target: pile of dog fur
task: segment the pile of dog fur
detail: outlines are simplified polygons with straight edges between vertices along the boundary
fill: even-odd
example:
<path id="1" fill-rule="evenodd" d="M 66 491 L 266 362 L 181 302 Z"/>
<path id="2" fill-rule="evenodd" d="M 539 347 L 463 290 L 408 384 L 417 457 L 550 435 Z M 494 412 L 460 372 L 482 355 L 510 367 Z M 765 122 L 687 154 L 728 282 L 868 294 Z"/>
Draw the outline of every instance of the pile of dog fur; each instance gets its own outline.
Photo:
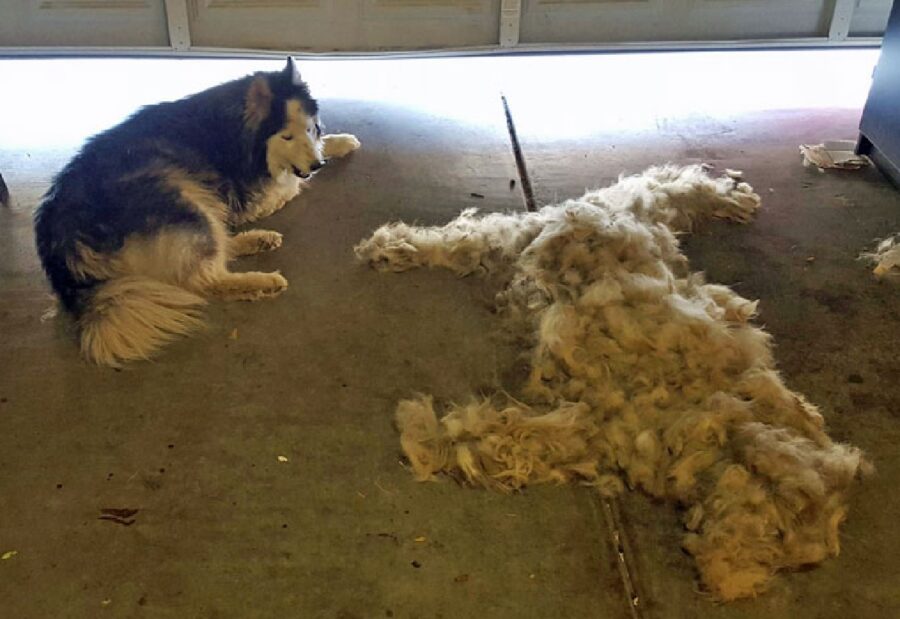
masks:
<path id="1" fill-rule="evenodd" d="M 655 168 L 579 198 L 532 213 L 478 215 L 470 209 L 443 227 L 415 227 L 400 223 L 385 225 L 356 247 L 357 256 L 381 270 L 402 271 L 420 266 L 448 268 L 461 276 L 482 272 L 509 274 L 497 301 L 508 315 L 530 322 L 531 328 L 530 377 L 519 401 L 505 394 L 449 409 L 439 420 L 430 396 L 401 401 L 396 412 L 403 447 L 419 480 L 443 472 L 495 490 L 512 491 L 532 483 L 574 481 L 594 485 L 607 495 L 621 492 L 626 485 L 684 506 L 685 548 L 695 557 L 704 587 L 722 601 L 759 594 L 777 570 L 814 564 L 839 552 L 839 526 L 846 516 L 846 491 L 868 465 L 856 448 L 831 441 L 816 407 L 786 386 L 774 368 L 770 336 L 750 322 L 758 305 L 689 271 L 676 237 L 701 219 L 718 218 L 747 222 L 759 205 L 759 198 L 735 171 L 713 180 L 701 166 Z"/>

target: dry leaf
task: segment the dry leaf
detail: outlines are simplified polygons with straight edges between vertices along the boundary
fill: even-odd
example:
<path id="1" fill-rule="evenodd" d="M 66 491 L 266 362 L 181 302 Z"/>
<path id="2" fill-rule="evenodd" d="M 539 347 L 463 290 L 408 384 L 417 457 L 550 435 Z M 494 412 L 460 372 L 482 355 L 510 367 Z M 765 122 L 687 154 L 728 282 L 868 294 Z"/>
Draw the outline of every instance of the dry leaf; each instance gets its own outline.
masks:
<path id="1" fill-rule="evenodd" d="M 14 550 L 13 550 L 3 553 L 0 557 L 0 559 L 5 560 L 11 559 L 12 558 L 18 554 L 18 552 Z"/>
<path id="2" fill-rule="evenodd" d="M 278 461 L 283 463 L 289 461 L 287 457 L 282 455 L 277 456 L 277 458 Z"/>

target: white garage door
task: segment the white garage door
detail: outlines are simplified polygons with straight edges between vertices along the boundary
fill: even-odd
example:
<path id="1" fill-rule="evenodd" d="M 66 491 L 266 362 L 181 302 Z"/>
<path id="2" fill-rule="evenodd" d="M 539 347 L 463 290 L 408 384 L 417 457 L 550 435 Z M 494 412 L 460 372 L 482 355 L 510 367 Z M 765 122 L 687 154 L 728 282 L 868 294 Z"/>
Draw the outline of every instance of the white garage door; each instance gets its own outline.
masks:
<path id="1" fill-rule="evenodd" d="M 366 52 L 460 48 L 531 48 L 644 46 L 648 47 L 702 46 L 720 43 L 741 45 L 844 44 L 882 35 L 892 0 L 3 0 L 0 4 L 0 52 L 59 47 L 140 48 L 161 51 L 263 50 L 305 52 Z"/>

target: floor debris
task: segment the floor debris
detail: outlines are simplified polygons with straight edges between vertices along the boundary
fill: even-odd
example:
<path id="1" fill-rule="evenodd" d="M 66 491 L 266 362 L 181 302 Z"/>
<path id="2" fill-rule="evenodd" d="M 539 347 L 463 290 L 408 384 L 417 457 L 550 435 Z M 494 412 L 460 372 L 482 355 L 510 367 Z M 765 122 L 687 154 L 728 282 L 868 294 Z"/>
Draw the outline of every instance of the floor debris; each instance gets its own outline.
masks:
<path id="1" fill-rule="evenodd" d="M 122 508 L 104 508 L 100 510 L 101 514 L 98 518 L 100 520 L 107 520 L 125 526 L 130 526 L 135 523 L 134 517 L 139 511 L 138 509 Z"/>
<path id="2" fill-rule="evenodd" d="M 869 166 L 869 160 L 865 155 L 856 155 L 855 150 L 856 143 L 851 140 L 834 140 L 815 145 L 799 145 L 800 152 L 804 159 L 804 166 L 815 166 L 820 169 L 837 169 L 854 170 Z"/>
<path id="3" fill-rule="evenodd" d="M 873 272 L 879 278 L 900 276 L 900 233 L 888 237 L 880 241 L 873 252 L 865 252 L 861 254 L 860 258 L 875 264 Z"/>
<path id="4" fill-rule="evenodd" d="M 377 537 L 379 538 L 390 539 L 395 545 L 400 546 L 400 541 L 396 534 L 385 532 L 380 533 L 374 533 L 376 534 L 368 533 L 365 535 L 368 537 Z"/>
<path id="5" fill-rule="evenodd" d="M 54 304 L 47 308 L 41 315 L 40 320 L 43 323 L 55 319 L 58 315 L 59 310 L 58 305 L 54 303 Z"/>
<path id="6" fill-rule="evenodd" d="M 376 480 L 373 482 L 376 487 L 383 492 L 388 495 L 396 495 L 397 491 L 393 490 L 390 490 L 384 487 L 380 484 L 378 480 Z"/>

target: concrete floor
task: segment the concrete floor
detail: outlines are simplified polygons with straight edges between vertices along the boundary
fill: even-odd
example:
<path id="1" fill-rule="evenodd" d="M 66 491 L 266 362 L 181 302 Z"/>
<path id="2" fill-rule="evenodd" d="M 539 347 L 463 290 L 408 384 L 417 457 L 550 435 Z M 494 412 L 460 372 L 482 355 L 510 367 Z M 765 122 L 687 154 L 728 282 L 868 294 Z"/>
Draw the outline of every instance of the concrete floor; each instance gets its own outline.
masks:
<path id="1" fill-rule="evenodd" d="M 519 187 L 496 88 L 470 84 L 465 70 L 432 102 L 419 96 L 414 107 L 385 93 L 349 100 L 335 87 L 321 101 L 329 131 L 356 132 L 364 149 L 319 174 L 308 192 L 262 225 L 285 233 L 284 248 L 243 261 L 242 268 L 280 269 L 292 284 L 283 297 L 271 302 L 211 306 L 208 332 L 173 345 L 159 360 L 117 372 L 88 366 L 79 360 L 70 325 L 63 319 L 41 319 L 51 302 L 33 250 L 29 221 L 36 197 L 73 150 L 71 145 L 0 146 L 0 165 L 16 204 L 0 215 L 0 551 L 18 553 L 0 562 L 0 617 L 400 618 L 631 617 L 597 498 L 585 488 L 533 488 L 518 496 L 499 496 L 444 483 L 416 484 L 401 464 L 391 417 L 396 400 L 419 390 L 449 401 L 500 386 L 515 388 L 515 353 L 497 334 L 489 284 L 433 271 L 382 277 L 354 263 L 351 245 L 388 218 L 437 224 L 467 206 L 508 210 L 523 208 Z M 674 509 L 630 494 L 620 501 L 644 618 L 900 617 L 900 529 L 895 524 L 900 505 L 900 363 L 895 352 L 900 331 L 900 288 L 875 281 L 855 257 L 875 239 L 900 229 L 900 195 L 873 170 L 823 174 L 800 166 L 797 144 L 854 135 L 860 108 L 766 104 L 728 114 L 651 111 L 643 124 L 548 133 L 547 119 L 578 125 L 579 101 L 529 101 L 525 86 L 507 90 L 539 203 L 569 196 L 654 163 L 702 161 L 743 170 L 765 199 L 759 218 L 749 226 L 709 225 L 685 241 L 695 268 L 761 302 L 761 321 L 775 335 L 777 359 L 790 384 L 821 406 L 834 436 L 865 448 L 880 470 L 854 497 L 841 556 L 811 571 L 782 575 L 765 597 L 721 607 L 695 593 L 691 559 L 679 551 L 680 530 Z M 138 510 L 128 526 L 99 517 L 108 508 Z M 404 80 L 403 64 L 377 67 L 393 80 Z"/>

